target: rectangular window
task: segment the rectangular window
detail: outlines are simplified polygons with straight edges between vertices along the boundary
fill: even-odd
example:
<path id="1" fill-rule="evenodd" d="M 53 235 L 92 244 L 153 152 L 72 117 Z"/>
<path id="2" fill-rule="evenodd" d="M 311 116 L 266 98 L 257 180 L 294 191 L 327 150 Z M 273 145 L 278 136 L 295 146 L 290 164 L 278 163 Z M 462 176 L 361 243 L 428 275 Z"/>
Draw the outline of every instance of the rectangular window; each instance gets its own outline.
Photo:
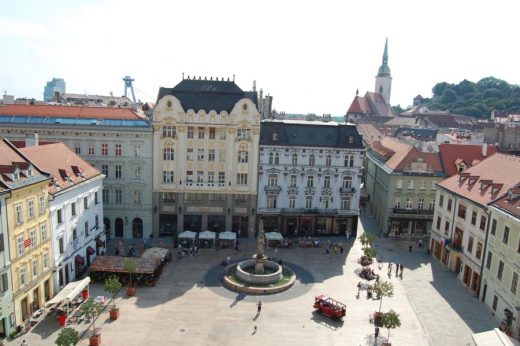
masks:
<path id="1" fill-rule="evenodd" d="M 33 199 L 32 199 L 28 201 L 28 218 L 31 219 L 35 217 L 35 204 Z"/>
<path id="2" fill-rule="evenodd" d="M 497 312 L 496 311 L 498 302 L 498 297 L 495 295 L 493 299 L 492 307 L 493 311 Z"/>
<path id="3" fill-rule="evenodd" d="M 349 210 L 350 208 L 351 201 L 351 197 L 342 197 L 341 202 L 341 209 L 344 210 Z"/>
<path id="4" fill-rule="evenodd" d="M 47 240 L 47 231 L 46 224 L 41 224 L 40 227 L 40 231 L 41 241 L 44 242 Z"/>
<path id="5" fill-rule="evenodd" d="M 227 136 L 227 129 L 225 128 L 220 128 L 219 130 L 218 128 L 219 140 L 226 140 Z"/>
<path id="6" fill-rule="evenodd" d="M 408 209 L 412 209 L 412 200 L 411 198 L 407 198 L 406 201 L 406 208 Z"/>
<path id="7" fill-rule="evenodd" d="M 37 232 L 36 228 L 30 229 L 29 236 L 31 240 L 31 249 L 32 249 L 36 248 L 37 244 Z"/>
<path id="8" fill-rule="evenodd" d="M 102 191 L 102 200 L 104 204 L 109 203 L 109 191 L 105 189 L 103 190 Z"/>
<path id="9" fill-rule="evenodd" d="M 213 149 L 209 149 L 208 152 L 208 160 L 212 162 L 215 161 L 215 150 Z"/>
<path id="10" fill-rule="evenodd" d="M 424 208 L 424 198 L 419 198 L 418 204 L 418 208 L 419 210 L 423 210 Z"/>
<path id="11" fill-rule="evenodd" d="M 215 180 L 215 173 L 213 172 L 208 172 L 208 186 L 214 186 Z"/>
<path id="12" fill-rule="evenodd" d="M 452 199 L 449 198 L 448 201 L 447 206 L 447 210 L 450 211 L 452 210 Z"/>
<path id="13" fill-rule="evenodd" d="M 450 226 L 450 224 L 447 220 L 445 223 L 445 230 L 444 234 L 447 235 L 448 235 Z"/>
<path id="14" fill-rule="evenodd" d="M 141 153 L 141 146 L 137 144 L 135 144 L 134 147 L 134 155 L 135 157 L 139 157 Z"/>
<path id="15" fill-rule="evenodd" d="M 189 139 L 193 139 L 194 137 L 194 128 L 192 127 L 188 127 L 187 132 L 187 138 Z"/>
<path id="16" fill-rule="evenodd" d="M 219 172 L 218 183 L 220 187 L 223 187 L 225 183 L 225 172 Z"/>
<path id="17" fill-rule="evenodd" d="M 62 209 L 58 209 L 57 212 L 57 223 L 59 224 L 63 223 L 63 220 Z"/>
<path id="18" fill-rule="evenodd" d="M 237 139 L 248 140 L 250 139 L 250 129 L 239 128 L 238 130 L 237 128 Z"/>
<path id="19" fill-rule="evenodd" d="M 272 208 L 270 209 L 276 208 L 277 200 L 277 199 L 275 195 L 268 195 L 267 198 L 267 208 Z"/>
<path id="20" fill-rule="evenodd" d="M 120 165 L 116 165 L 115 168 L 115 178 L 120 179 L 122 178 L 122 166 Z"/>
<path id="21" fill-rule="evenodd" d="M 73 202 L 71 204 L 71 214 L 72 216 L 76 216 L 76 204 L 77 203 Z"/>
<path id="22" fill-rule="evenodd" d="M 289 208 L 295 208 L 296 198 L 296 196 L 292 195 L 290 195 L 289 198 Z"/>
<path id="23" fill-rule="evenodd" d="M 197 186 L 201 186 L 203 185 L 204 173 L 203 171 L 197 171 Z"/>
<path id="24" fill-rule="evenodd" d="M 188 148 L 186 154 L 187 152 L 187 158 L 186 156 L 187 161 L 193 161 L 193 150 L 192 148 Z"/>
<path id="25" fill-rule="evenodd" d="M 60 237 L 58 241 L 59 241 L 59 250 L 60 254 L 63 254 L 64 252 L 64 238 L 62 237 Z"/>
<path id="26" fill-rule="evenodd" d="M 481 259 L 482 253 L 482 243 L 480 242 L 477 243 L 476 253 L 476 257 L 479 259 Z"/>
<path id="27" fill-rule="evenodd" d="M 502 279 L 504 266 L 504 262 L 501 260 L 499 260 L 497 275 L 497 278 L 501 281 Z"/>
<path id="28" fill-rule="evenodd" d="M 136 180 L 140 180 L 141 170 L 141 168 L 142 167 L 138 166 L 134 168 L 134 176 Z"/>
<path id="29" fill-rule="evenodd" d="M 95 227 L 97 231 L 99 228 L 99 215 L 95 215 Z"/>
<path id="30" fill-rule="evenodd" d="M 328 176 L 324 176 L 324 183 L 323 187 L 326 188 L 330 188 L 330 178 L 332 177 Z"/>
<path id="31" fill-rule="evenodd" d="M 210 127 L 209 130 L 209 139 L 215 139 L 216 129 L 214 127 Z"/>
<path id="32" fill-rule="evenodd" d="M 308 176 L 307 181 L 307 187 L 314 187 L 314 176 L 310 175 L 312 176 Z"/>
<path id="33" fill-rule="evenodd" d="M 39 273 L 38 272 L 38 261 L 37 259 L 32 261 L 32 273 L 33 277 L 37 277 Z"/>
<path id="34" fill-rule="evenodd" d="M 480 223 L 480 230 L 484 231 L 486 226 L 487 218 L 486 216 L 482 215 L 481 214 Z"/>
<path id="35" fill-rule="evenodd" d="M 163 171 L 163 183 L 173 183 L 174 181 L 174 171 Z"/>
<path id="36" fill-rule="evenodd" d="M 141 204 L 141 191 L 137 190 L 135 190 L 134 193 L 134 204 L 139 205 L 137 204 Z"/>
<path id="37" fill-rule="evenodd" d="M 203 127 L 199 127 L 198 130 L 198 139 L 204 139 L 205 135 L 205 128 Z"/>
<path id="38" fill-rule="evenodd" d="M 163 130 L 162 135 L 164 137 L 171 138 L 175 138 L 176 136 L 176 130 L 174 126 L 163 126 Z"/>
<path id="39" fill-rule="evenodd" d="M 442 195 L 440 195 L 439 202 L 439 207 L 442 208 L 443 206 L 444 200 L 444 196 Z"/>
<path id="40" fill-rule="evenodd" d="M 171 204 L 175 203 L 175 193 L 171 192 L 162 192 L 162 200 L 164 204 Z"/>
<path id="41" fill-rule="evenodd" d="M 198 149 L 197 154 L 197 160 L 202 161 L 204 160 L 204 156 L 205 150 L 203 149 Z"/>
<path id="42" fill-rule="evenodd" d="M 507 226 L 504 227 L 503 240 L 502 238 L 503 243 L 507 245 L 508 244 L 509 234 L 510 228 Z"/>
<path id="43" fill-rule="evenodd" d="M 470 253 L 472 253 L 473 241 L 473 237 L 470 236 L 468 240 L 467 252 Z"/>
<path id="44" fill-rule="evenodd" d="M 191 186 L 193 182 L 193 171 L 187 171 L 186 174 L 186 184 L 187 186 Z"/>
<path id="45" fill-rule="evenodd" d="M 401 200 L 401 198 L 400 197 L 396 197 L 395 199 L 394 208 L 399 209 L 400 209 L 401 205 L 400 206 Z"/>
<path id="46" fill-rule="evenodd" d="M 120 204 L 122 204 L 122 190 L 120 189 L 116 189 L 115 192 L 115 203 Z"/>
<path id="47" fill-rule="evenodd" d="M 422 180 L 424 181 L 421 181 L 420 186 L 420 190 L 426 190 L 426 181 Z"/>
<path id="48" fill-rule="evenodd" d="M 488 254 L 486 262 L 486 267 L 489 271 L 490 270 L 492 261 L 492 252 L 490 251 L 488 251 Z"/>
<path id="49" fill-rule="evenodd" d="M 247 178 L 248 174 L 246 173 L 238 173 L 237 176 L 237 185 L 247 185 Z"/>
<path id="50" fill-rule="evenodd" d="M 296 187 L 297 179 L 297 175 L 291 175 L 290 178 L 290 187 Z"/>
<path id="51" fill-rule="evenodd" d="M 306 196 L 306 208 L 308 209 L 312 208 L 312 196 Z"/>
<path id="52" fill-rule="evenodd" d="M 89 207 L 88 200 L 88 196 L 85 196 L 83 199 L 83 207 L 84 209 L 88 209 Z"/>
<path id="53" fill-rule="evenodd" d="M 240 150 L 238 154 L 238 162 L 241 163 L 247 163 L 248 161 L 248 151 L 244 150 Z"/>
<path id="54" fill-rule="evenodd" d="M 26 268 L 23 266 L 19 268 L 19 277 L 20 285 L 22 286 L 26 284 Z"/>
<path id="55" fill-rule="evenodd" d="M 516 295 L 518 282 L 518 275 L 515 271 L 513 274 L 511 285 L 511 292 Z"/>
<path id="56" fill-rule="evenodd" d="M 396 189 L 402 189 L 403 185 L 403 180 L 399 179 L 396 182 Z"/>
<path id="57" fill-rule="evenodd" d="M 268 186 L 273 187 L 277 186 L 278 185 L 278 181 L 277 183 L 278 176 L 275 174 L 269 174 L 268 179 Z"/>
<path id="58" fill-rule="evenodd" d="M 49 255 L 46 251 L 43 255 L 43 259 L 44 269 L 49 268 Z"/>
<path id="59" fill-rule="evenodd" d="M 3 273 L 1 276 L 0 287 L 0 293 L 2 293 L 6 292 L 9 288 L 8 278 L 8 274 L 7 273 Z"/>
<path id="60" fill-rule="evenodd" d="M 173 161 L 174 159 L 174 150 L 172 147 L 168 146 L 163 149 L 163 160 L 168 161 Z"/>
<path id="61" fill-rule="evenodd" d="M 17 238 L 17 256 L 21 256 L 25 253 L 24 240 L 24 236 L 22 235 L 18 237 Z"/>
<path id="62" fill-rule="evenodd" d="M 471 223 L 472 225 L 476 225 L 477 214 L 476 211 L 472 211 Z"/>
<path id="63" fill-rule="evenodd" d="M 429 210 L 434 210 L 435 204 L 435 199 L 431 199 L 430 202 L 429 206 Z"/>
<path id="64" fill-rule="evenodd" d="M 109 175 L 108 169 L 109 171 L 108 165 L 102 165 L 102 174 L 106 176 L 107 178 Z"/>
<path id="65" fill-rule="evenodd" d="M 75 143 L 75 153 L 79 155 L 81 155 L 81 144 L 79 143 Z"/>
<path id="66" fill-rule="evenodd" d="M 441 224 L 441 217 L 438 217 L 437 220 L 436 228 L 439 230 L 440 230 Z"/>
<path id="67" fill-rule="evenodd" d="M 22 204 L 18 204 L 15 206 L 16 224 L 20 224 L 23 223 L 23 211 Z"/>
<path id="68" fill-rule="evenodd" d="M 85 237 L 88 237 L 89 233 L 89 224 L 87 220 L 84 224 L 84 229 Z"/>
<path id="69" fill-rule="evenodd" d="M 496 234 L 497 220 L 495 219 L 492 220 L 491 234 L 494 235 Z"/>
<path id="70" fill-rule="evenodd" d="M 108 144 L 102 144 L 101 147 L 101 155 L 106 156 L 108 156 Z"/>
<path id="71" fill-rule="evenodd" d="M 414 182 L 413 180 L 409 180 L 408 183 L 408 188 L 409 190 L 413 190 L 414 188 Z"/>
<path id="72" fill-rule="evenodd" d="M 95 155 L 95 147 L 93 143 L 89 143 L 88 150 L 88 155 Z"/>
<path id="73" fill-rule="evenodd" d="M 122 156 L 122 144 L 115 144 L 115 156 Z"/>
<path id="74" fill-rule="evenodd" d="M 42 214 L 44 213 L 46 209 L 46 204 L 45 197 L 46 196 L 43 195 L 39 196 L 39 210 L 40 214 Z"/>
<path id="75" fill-rule="evenodd" d="M 465 205 L 459 204 L 457 216 L 463 219 L 467 218 L 466 217 L 466 207 L 464 206 Z"/>

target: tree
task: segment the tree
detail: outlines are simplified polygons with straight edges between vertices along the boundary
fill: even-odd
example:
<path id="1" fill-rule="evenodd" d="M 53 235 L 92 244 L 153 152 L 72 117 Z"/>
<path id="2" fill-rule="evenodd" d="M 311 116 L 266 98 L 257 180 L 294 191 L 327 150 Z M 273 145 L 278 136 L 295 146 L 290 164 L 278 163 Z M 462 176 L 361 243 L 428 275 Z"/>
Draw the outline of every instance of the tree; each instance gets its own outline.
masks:
<path id="1" fill-rule="evenodd" d="M 134 273 L 137 269 L 137 267 L 135 261 L 127 259 L 126 259 L 123 264 L 123 269 L 129 273 L 130 283 L 130 287 L 133 287 L 132 273 Z"/>
<path id="2" fill-rule="evenodd" d="M 389 342 L 390 333 L 390 329 L 393 329 L 401 326 L 401 322 L 400 321 L 398 313 L 397 315 L 392 309 L 388 312 L 383 314 L 381 318 L 381 323 L 384 328 L 388 329 L 388 340 Z"/>
<path id="3" fill-rule="evenodd" d="M 75 329 L 68 327 L 66 327 L 61 330 L 55 342 L 56 345 L 61 346 L 75 346 L 79 341 L 79 334 Z"/>
<path id="4" fill-rule="evenodd" d="M 360 242 L 361 242 L 363 247 L 371 245 L 374 239 L 374 235 L 370 233 L 366 233 L 365 231 L 360 237 Z"/>
<path id="5" fill-rule="evenodd" d="M 102 304 L 101 304 L 93 299 L 94 298 L 90 298 L 86 301 L 85 301 L 81 307 L 83 313 L 88 319 L 92 319 L 93 321 L 92 325 L 93 327 L 93 335 L 97 335 L 97 332 L 95 326 L 95 321 L 96 317 L 100 314 L 103 308 Z"/>
<path id="6" fill-rule="evenodd" d="M 442 103 L 446 105 L 447 104 L 453 103 L 456 99 L 457 95 L 456 94 L 452 89 L 448 88 L 449 89 L 445 89 L 440 100 L 441 102 Z"/>
<path id="7" fill-rule="evenodd" d="M 392 106 L 392 113 L 393 111 L 394 115 L 397 115 L 403 113 L 405 111 L 400 105 L 400 104 L 396 106 Z"/>
<path id="8" fill-rule="evenodd" d="M 377 251 L 374 249 L 370 247 L 366 247 L 364 250 L 364 255 L 372 259 L 376 257 L 377 255 Z"/>
<path id="9" fill-rule="evenodd" d="M 465 79 L 458 84 L 454 86 L 453 85 L 453 90 L 458 94 L 456 95 L 463 96 L 467 94 L 467 93 L 471 93 L 475 91 L 476 87 L 475 83 L 467 80 L 468 79 Z"/>
<path id="10" fill-rule="evenodd" d="M 373 290 L 380 302 L 379 312 L 381 312 L 383 297 L 392 297 L 393 295 L 393 290 L 394 288 L 392 283 L 387 281 L 379 281 L 374 284 L 373 289 Z"/>
<path id="11" fill-rule="evenodd" d="M 433 95 L 438 97 L 442 96 L 442 95 L 446 89 L 450 88 L 454 85 L 446 82 L 440 82 L 442 83 L 437 83 L 432 89 Z"/>
<path id="12" fill-rule="evenodd" d="M 121 289 L 122 285 L 116 276 L 113 275 L 105 280 L 104 286 L 104 290 L 112 294 L 112 297 L 113 309 L 116 309 L 115 301 L 115 297 L 119 291 Z"/>

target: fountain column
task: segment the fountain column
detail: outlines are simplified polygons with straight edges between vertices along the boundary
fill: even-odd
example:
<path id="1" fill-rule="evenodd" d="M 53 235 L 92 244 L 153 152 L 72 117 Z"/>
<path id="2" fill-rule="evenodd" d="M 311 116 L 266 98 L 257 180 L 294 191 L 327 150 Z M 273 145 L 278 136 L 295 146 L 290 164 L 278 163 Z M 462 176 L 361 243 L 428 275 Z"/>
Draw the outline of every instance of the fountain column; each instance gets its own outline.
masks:
<path id="1" fill-rule="evenodd" d="M 257 238 L 257 252 L 256 256 L 255 273 L 258 274 L 263 274 L 264 272 L 264 266 L 265 256 L 264 252 L 265 238 L 263 226 L 263 221 L 264 220 L 260 219 L 259 224 L 259 230 Z"/>

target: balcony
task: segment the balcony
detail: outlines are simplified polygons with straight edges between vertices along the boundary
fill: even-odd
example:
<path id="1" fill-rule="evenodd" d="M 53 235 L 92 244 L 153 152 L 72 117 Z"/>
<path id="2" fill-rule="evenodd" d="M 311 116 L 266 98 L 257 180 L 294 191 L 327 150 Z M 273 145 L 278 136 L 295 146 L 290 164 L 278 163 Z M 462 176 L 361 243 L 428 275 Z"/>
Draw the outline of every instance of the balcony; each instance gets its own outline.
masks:
<path id="1" fill-rule="evenodd" d="M 327 209 L 307 208 L 282 208 L 281 211 L 284 214 L 311 214 L 330 215 L 334 215 L 338 214 L 338 210 L 336 209 Z"/>
<path id="2" fill-rule="evenodd" d="M 433 215 L 434 211 L 435 210 L 425 209 L 397 208 L 393 208 L 393 213 L 395 214 L 399 214 L 418 215 Z"/>
<path id="3" fill-rule="evenodd" d="M 282 189 L 281 186 L 265 186 L 264 189 L 265 192 L 272 193 L 280 193 Z"/>
<path id="4" fill-rule="evenodd" d="M 448 245 L 452 250 L 456 252 L 463 253 L 464 249 L 461 243 L 453 243 Z"/>
<path id="5" fill-rule="evenodd" d="M 355 193 L 356 191 L 357 190 L 353 187 L 340 187 L 340 190 L 339 188 L 340 193 Z"/>

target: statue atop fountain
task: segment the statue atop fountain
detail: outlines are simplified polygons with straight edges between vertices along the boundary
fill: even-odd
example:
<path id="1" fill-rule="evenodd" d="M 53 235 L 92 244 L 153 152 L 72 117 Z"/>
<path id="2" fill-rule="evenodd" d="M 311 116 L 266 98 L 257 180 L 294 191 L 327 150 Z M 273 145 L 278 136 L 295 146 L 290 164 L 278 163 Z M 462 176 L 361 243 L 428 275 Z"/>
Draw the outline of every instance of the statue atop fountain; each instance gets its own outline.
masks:
<path id="1" fill-rule="evenodd" d="M 264 220 L 260 219 L 259 224 L 259 230 L 257 238 L 257 252 L 256 257 L 255 272 L 258 274 L 263 274 L 264 272 L 264 262 L 266 258 L 264 252 L 265 238 L 263 226 L 263 221 Z"/>

